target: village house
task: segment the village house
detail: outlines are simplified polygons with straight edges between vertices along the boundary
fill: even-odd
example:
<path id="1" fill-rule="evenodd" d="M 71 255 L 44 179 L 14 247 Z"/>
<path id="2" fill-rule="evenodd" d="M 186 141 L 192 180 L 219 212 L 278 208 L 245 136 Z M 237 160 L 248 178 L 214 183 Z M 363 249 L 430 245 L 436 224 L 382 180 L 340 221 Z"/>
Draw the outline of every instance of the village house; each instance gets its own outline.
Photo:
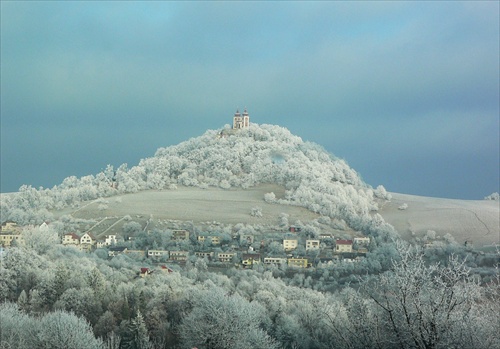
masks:
<path id="1" fill-rule="evenodd" d="M 169 258 L 171 261 L 180 262 L 184 262 L 188 259 L 189 253 L 188 251 L 170 251 L 169 254 Z"/>
<path id="2" fill-rule="evenodd" d="M 22 230 L 22 228 L 15 222 L 11 220 L 10 220 L 3 222 L 0 227 L 0 233 L 9 233 L 13 234 L 18 233 L 20 234 Z"/>
<path id="3" fill-rule="evenodd" d="M 16 241 L 16 243 L 22 243 L 23 241 L 22 235 L 18 232 L 13 232 L 7 233 L 1 232 L 0 235 L 0 246 L 5 247 L 10 247 L 13 241 Z"/>
<path id="4" fill-rule="evenodd" d="M 287 259 L 286 258 L 272 257 L 265 257 L 264 260 L 264 264 L 268 264 L 268 265 L 272 264 L 277 265 L 284 265 L 287 263 Z"/>
<path id="5" fill-rule="evenodd" d="M 21 243 L 23 240 L 21 233 L 22 229 L 17 223 L 11 220 L 9 220 L 2 223 L 0 227 L 0 246 L 5 247 L 9 247 L 14 240 L 17 243 Z"/>
<path id="6" fill-rule="evenodd" d="M 97 248 L 102 248 L 108 246 L 116 245 L 117 244 L 117 240 L 116 235 L 106 235 L 104 239 L 101 239 L 97 240 Z"/>
<path id="7" fill-rule="evenodd" d="M 145 258 L 146 256 L 146 251 L 144 250 L 133 250 L 127 249 L 124 253 L 133 257 L 138 258 Z"/>
<path id="8" fill-rule="evenodd" d="M 108 257 L 114 257 L 118 255 L 126 252 L 127 250 L 127 248 L 125 247 L 109 247 L 108 252 Z"/>
<path id="9" fill-rule="evenodd" d="M 321 233 L 320 232 L 319 237 L 320 240 L 331 239 L 333 240 L 335 238 L 334 235 L 335 234 L 329 233 Z"/>
<path id="10" fill-rule="evenodd" d="M 288 231 L 293 233 L 300 232 L 301 232 L 301 228 L 296 226 L 290 226 L 288 230 Z"/>
<path id="11" fill-rule="evenodd" d="M 288 258 L 287 263 L 288 261 L 288 266 L 291 266 L 301 268 L 307 268 L 308 266 L 308 259 L 306 258 Z"/>
<path id="12" fill-rule="evenodd" d="M 148 269 L 150 268 L 142 267 L 144 268 L 140 268 L 140 272 L 139 276 L 142 278 L 143 278 L 153 273 L 153 270 Z"/>
<path id="13" fill-rule="evenodd" d="M 85 250 L 89 250 L 95 245 L 96 241 L 95 237 L 92 234 L 88 233 L 84 233 L 80 238 L 80 244 L 81 248 Z"/>
<path id="14" fill-rule="evenodd" d="M 77 234 L 73 233 L 68 233 L 63 235 L 62 244 L 65 245 L 78 245 L 80 242 L 80 238 Z"/>
<path id="15" fill-rule="evenodd" d="M 317 267 L 320 268 L 325 268 L 333 266 L 335 261 L 337 260 L 336 258 L 324 256 L 320 256 L 317 261 Z"/>
<path id="16" fill-rule="evenodd" d="M 284 239 L 283 242 L 283 247 L 286 253 L 287 252 L 292 251 L 296 249 L 298 246 L 298 240 L 296 239 Z"/>
<path id="17" fill-rule="evenodd" d="M 240 235 L 240 243 L 244 243 L 246 242 L 248 244 L 253 244 L 254 240 L 254 236 L 251 234 L 244 234 Z"/>
<path id="18" fill-rule="evenodd" d="M 353 240 L 353 242 L 359 246 L 365 246 L 369 245 L 370 241 L 370 237 L 355 237 Z"/>
<path id="19" fill-rule="evenodd" d="M 257 253 L 251 253 L 253 254 L 247 253 L 243 254 L 242 255 L 242 263 L 243 267 L 248 268 L 254 267 L 253 266 L 253 265 L 260 264 L 261 260 L 261 255 Z"/>
<path id="20" fill-rule="evenodd" d="M 212 260 L 213 256 L 214 256 L 214 252 L 210 251 L 200 251 L 198 252 L 194 252 L 195 256 L 202 259 L 207 258 L 209 261 Z"/>
<path id="21" fill-rule="evenodd" d="M 198 239 L 198 242 L 202 243 L 208 240 L 213 245 L 220 245 L 220 238 L 219 236 L 211 235 L 199 235 L 197 239 Z"/>
<path id="22" fill-rule="evenodd" d="M 220 252 L 217 254 L 217 258 L 219 262 L 228 263 L 226 262 L 231 262 L 236 255 L 236 253 L 234 252 Z"/>
<path id="23" fill-rule="evenodd" d="M 174 241 L 185 241 L 189 240 L 189 231 L 185 230 L 173 230 L 172 237 L 171 239 Z"/>
<path id="24" fill-rule="evenodd" d="M 345 240 L 339 239 L 335 241 L 336 245 L 335 250 L 336 253 L 348 253 L 352 252 L 352 248 L 353 242 L 352 240 Z"/>
<path id="25" fill-rule="evenodd" d="M 165 265 L 162 265 L 160 266 L 161 270 L 162 271 L 166 273 L 173 273 L 174 271 L 174 270 L 170 268 Z"/>
<path id="26" fill-rule="evenodd" d="M 320 240 L 306 240 L 306 251 L 317 250 L 321 249 L 320 248 Z"/>
<path id="27" fill-rule="evenodd" d="M 148 250 L 147 253 L 148 258 L 160 258 L 166 256 L 166 258 L 169 258 L 169 251 L 163 250 Z"/>
<path id="28" fill-rule="evenodd" d="M 343 253 L 342 256 L 342 262 L 351 263 L 356 262 L 360 262 L 364 256 L 363 254 L 355 253 L 357 252 L 353 252 L 351 253 Z"/>

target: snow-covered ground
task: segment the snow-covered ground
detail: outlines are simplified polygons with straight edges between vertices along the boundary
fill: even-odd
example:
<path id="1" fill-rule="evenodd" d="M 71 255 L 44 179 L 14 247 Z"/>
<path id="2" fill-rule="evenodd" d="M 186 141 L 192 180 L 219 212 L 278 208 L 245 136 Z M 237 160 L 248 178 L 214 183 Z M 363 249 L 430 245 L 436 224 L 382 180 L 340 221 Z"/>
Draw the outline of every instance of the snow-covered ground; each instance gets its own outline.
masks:
<path id="1" fill-rule="evenodd" d="M 106 198 L 108 208 L 104 210 L 99 209 L 99 203 L 95 202 L 73 213 L 74 218 L 118 217 L 129 215 L 134 219 L 135 217 L 148 218 L 152 215 L 154 220 L 168 220 L 191 221 L 195 223 L 213 221 L 228 224 L 235 224 L 239 223 L 277 225 L 280 213 L 290 214 L 289 221 L 292 225 L 297 219 L 304 223 L 316 219 L 318 215 L 304 208 L 300 207 L 266 203 L 263 196 L 269 192 L 274 192 L 279 199 L 284 193 L 284 189 L 276 185 L 260 185 L 246 190 L 240 189 L 225 190 L 217 188 L 199 189 L 201 188 L 179 186 L 177 190 L 152 190 Z M 260 206 L 263 217 L 251 216 L 252 207 Z M 56 213 L 56 215 L 71 213 L 67 210 Z"/>
<path id="2" fill-rule="evenodd" d="M 461 200 L 426 197 L 394 193 L 392 193 L 392 200 L 384 204 L 379 211 L 386 221 L 395 227 L 404 239 L 411 238 L 412 232 L 419 237 L 424 236 L 428 230 L 436 231 L 436 236 L 443 236 L 448 233 L 454 237 L 455 241 L 462 244 L 468 239 L 477 248 L 500 243 L 500 202 L 489 200 Z M 398 209 L 405 204 L 408 204 L 406 209 Z"/>

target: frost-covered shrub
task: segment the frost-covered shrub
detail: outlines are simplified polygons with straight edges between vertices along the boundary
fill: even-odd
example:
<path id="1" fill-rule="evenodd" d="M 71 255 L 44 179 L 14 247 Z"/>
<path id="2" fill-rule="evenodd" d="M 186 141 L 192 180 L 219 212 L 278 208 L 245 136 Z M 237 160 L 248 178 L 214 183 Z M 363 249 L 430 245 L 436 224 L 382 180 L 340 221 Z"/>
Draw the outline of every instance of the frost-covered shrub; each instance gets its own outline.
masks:
<path id="1" fill-rule="evenodd" d="M 486 200 L 492 200 L 499 201 L 500 199 L 500 194 L 498 192 L 494 192 L 496 193 L 493 193 L 483 198 Z"/>
<path id="2" fill-rule="evenodd" d="M 378 198 L 386 200 L 390 200 L 392 199 L 392 195 L 386 191 L 386 189 L 381 185 L 379 185 L 374 191 L 374 195 Z"/>
<path id="3" fill-rule="evenodd" d="M 101 211 L 107 210 L 108 209 L 108 205 L 104 204 L 99 204 L 98 206 L 98 210 Z"/>
<path id="4" fill-rule="evenodd" d="M 257 207 L 253 207 L 251 211 L 251 216 L 256 217 L 260 217 L 264 216 L 262 214 L 262 209 L 260 207 L 256 206 Z"/>
<path id="5" fill-rule="evenodd" d="M 436 232 L 433 230 L 428 230 L 426 233 L 425 237 L 424 238 L 429 240 L 433 240 L 436 239 Z"/>
<path id="6" fill-rule="evenodd" d="M 406 203 L 404 203 L 397 208 L 400 210 L 406 210 L 408 208 L 408 204 Z"/>
<path id="7" fill-rule="evenodd" d="M 275 192 L 269 192 L 271 193 L 266 193 L 264 196 L 264 200 L 269 203 L 272 203 L 276 201 L 276 197 L 274 193 Z"/>

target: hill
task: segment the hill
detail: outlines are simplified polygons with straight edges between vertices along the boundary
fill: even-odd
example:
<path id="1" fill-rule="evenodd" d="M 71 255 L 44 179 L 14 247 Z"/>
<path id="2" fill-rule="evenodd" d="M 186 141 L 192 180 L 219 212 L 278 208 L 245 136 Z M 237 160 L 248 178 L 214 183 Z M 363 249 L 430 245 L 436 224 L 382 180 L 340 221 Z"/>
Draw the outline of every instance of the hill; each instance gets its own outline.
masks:
<path id="1" fill-rule="evenodd" d="M 444 236 L 449 233 L 457 243 L 463 244 L 467 241 L 473 243 L 477 249 L 500 243 L 500 201 L 486 200 L 461 200 L 426 197 L 405 194 L 391 193 L 393 198 L 382 205 L 379 212 L 389 224 L 395 228 L 403 239 L 410 240 L 416 237 L 422 238 L 430 230 L 435 232 L 437 236 Z M 406 203 L 408 208 L 404 209 Z"/>
<path id="2" fill-rule="evenodd" d="M 197 225 L 202 225 L 207 222 L 216 222 L 228 225 L 241 223 L 254 225 L 275 226 L 279 225 L 279 216 L 283 213 L 287 214 L 290 223 L 300 221 L 306 224 L 317 219 L 321 216 L 302 207 L 266 202 L 263 198 L 266 193 L 273 192 L 280 200 L 285 194 L 285 188 L 268 184 L 245 189 L 230 189 L 210 188 L 204 189 L 180 186 L 177 190 L 150 190 L 117 196 L 107 201 L 105 210 L 100 209 L 100 200 L 92 201 L 76 210 L 69 208 L 54 212 L 56 219 L 68 213 L 78 219 L 102 221 L 107 216 L 107 224 L 94 228 L 94 234 L 99 235 L 113 223 L 127 215 L 145 225 L 147 220 L 152 217 L 150 228 L 161 228 L 161 221 L 191 222 Z M 463 244 L 467 241 L 473 243 L 477 249 L 499 244 L 500 207 L 498 201 L 486 200 L 460 200 L 426 197 L 395 193 L 391 193 L 392 199 L 381 204 L 378 213 L 397 230 L 402 238 L 409 241 L 416 238 L 423 239 L 430 231 L 434 231 L 436 237 L 443 237 L 448 233 L 458 244 Z M 260 207 L 263 217 L 257 217 L 250 214 L 253 207 Z M 116 224 L 113 231 L 119 233 L 125 221 Z M 401 209 L 406 203 L 407 209 Z"/>
<path id="3" fill-rule="evenodd" d="M 22 186 L 18 194 L 2 195 L 1 204 L 2 221 L 10 219 L 24 224 L 56 219 L 71 212 L 75 218 L 101 220 L 107 217 L 117 217 L 108 221 L 109 227 L 127 215 L 140 216 L 145 222 L 151 215 L 159 220 L 172 219 L 191 222 L 216 221 L 230 224 L 243 223 L 275 224 L 279 213 L 290 213 L 290 222 L 311 220 L 321 216 L 328 217 L 332 227 L 338 226 L 376 236 L 394 236 L 397 230 L 407 238 L 421 237 L 431 229 L 441 236 L 452 234 L 456 241 L 462 243 L 467 239 L 477 244 L 490 244 L 498 241 L 498 201 L 473 202 L 405 196 L 401 194 L 389 194 L 381 185 L 375 189 L 363 182 L 360 176 L 343 160 L 335 157 L 316 144 L 304 141 L 280 126 L 251 124 L 250 127 L 235 132 L 228 127 L 217 130 L 209 130 L 200 136 L 170 147 L 158 149 L 154 156 L 141 160 L 139 164 L 130 168 L 125 164 L 115 169 L 110 165 L 101 173 L 80 178 L 68 177 L 59 185 L 51 189 L 36 189 L 29 186 Z M 263 217 L 252 217 L 249 212 L 256 206 L 260 207 Z M 404 203 L 408 203 L 408 210 L 398 209 Z"/>

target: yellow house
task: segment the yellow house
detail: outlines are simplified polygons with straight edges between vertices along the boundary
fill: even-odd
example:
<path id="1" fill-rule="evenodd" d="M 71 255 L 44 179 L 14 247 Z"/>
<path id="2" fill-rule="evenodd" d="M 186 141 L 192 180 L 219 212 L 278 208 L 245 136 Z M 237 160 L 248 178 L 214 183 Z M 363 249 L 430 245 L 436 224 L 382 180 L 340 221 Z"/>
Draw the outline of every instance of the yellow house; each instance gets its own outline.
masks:
<path id="1" fill-rule="evenodd" d="M 62 244 L 65 245 L 78 245 L 80 242 L 80 238 L 77 234 L 73 233 L 68 233 L 63 236 Z"/>
<path id="2" fill-rule="evenodd" d="M 23 242 L 23 239 L 21 234 L 19 233 L 2 233 L 4 232 L 0 233 L 0 246 L 7 247 L 8 247 L 11 245 L 12 241 Z"/>
<path id="3" fill-rule="evenodd" d="M 219 236 L 207 235 L 199 235 L 198 237 L 198 241 L 202 243 L 208 240 L 210 241 L 212 245 L 219 245 L 220 243 L 220 238 Z"/>
<path id="4" fill-rule="evenodd" d="M 261 255 L 256 253 L 252 253 L 254 254 L 242 254 L 242 264 L 243 266 L 248 268 L 254 266 L 252 265 L 260 264 L 261 260 Z"/>
<path id="5" fill-rule="evenodd" d="M 308 263 L 308 259 L 306 258 L 288 258 L 288 266 L 292 266 L 302 268 L 307 268 Z"/>
<path id="6" fill-rule="evenodd" d="M 23 228 L 19 227 L 17 223 L 13 221 L 9 220 L 10 221 L 6 221 L 0 225 L 0 232 L 3 233 L 21 233 L 22 229 Z"/>

